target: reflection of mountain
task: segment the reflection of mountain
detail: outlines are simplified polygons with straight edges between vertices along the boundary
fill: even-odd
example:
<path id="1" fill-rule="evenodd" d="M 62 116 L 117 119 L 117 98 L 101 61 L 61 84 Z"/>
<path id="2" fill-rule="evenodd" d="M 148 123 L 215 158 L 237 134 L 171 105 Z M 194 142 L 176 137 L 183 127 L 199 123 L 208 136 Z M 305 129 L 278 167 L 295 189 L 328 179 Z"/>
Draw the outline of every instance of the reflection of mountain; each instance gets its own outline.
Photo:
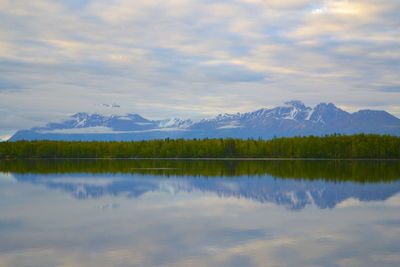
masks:
<path id="1" fill-rule="evenodd" d="M 108 195 L 122 195 L 133 198 L 138 197 L 148 192 L 160 191 L 165 192 L 188 192 L 197 191 L 214 193 L 221 197 L 232 197 L 249 199 L 260 202 L 270 202 L 285 206 L 296 211 L 312 203 L 321 208 L 333 208 L 339 203 L 349 198 L 355 198 L 362 201 L 379 200 L 384 200 L 400 191 L 400 161 L 394 161 L 278 161 L 253 161 L 249 160 L 239 161 L 222 160 L 218 161 L 196 160 L 108 160 L 19 160 L 17 161 L 0 161 L 0 171 L 12 173 L 18 181 L 45 185 L 49 188 L 60 189 L 69 192 L 78 199 L 97 198 Z"/>
<path id="2" fill-rule="evenodd" d="M 78 199 L 99 198 L 108 195 L 124 195 L 131 198 L 136 198 L 148 192 L 168 192 L 172 193 L 197 191 L 214 193 L 221 197 L 230 197 L 250 199 L 262 203 L 273 203 L 284 206 L 292 210 L 300 210 L 308 205 L 313 204 L 320 208 L 332 208 L 346 199 L 353 198 L 363 201 L 382 201 L 400 192 L 400 181 L 371 183 L 331 182 L 320 180 L 315 181 L 292 179 L 277 179 L 270 176 L 256 177 L 222 178 L 178 177 L 157 177 L 150 175 L 98 175 L 94 176 L 89 174 L 41 175 L 27 175 L 13 174 L 19 182 L 29 182 L 35 184 L 42 184 L 53 189 L 60 189 L 68 192 Z"/>

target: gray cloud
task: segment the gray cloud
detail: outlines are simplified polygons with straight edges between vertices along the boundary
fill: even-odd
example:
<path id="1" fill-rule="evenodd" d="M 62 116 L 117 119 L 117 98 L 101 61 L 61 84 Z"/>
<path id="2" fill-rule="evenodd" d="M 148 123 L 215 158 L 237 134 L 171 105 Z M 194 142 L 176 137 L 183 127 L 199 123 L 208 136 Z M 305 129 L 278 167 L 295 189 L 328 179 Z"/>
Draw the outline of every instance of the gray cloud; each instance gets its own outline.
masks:
<path id="1" fill-rule="evenodd" d="M 379 87 L 378 89 L 383 91 L 386 92 L 400 92 L 400 84 L 398 85 L 391 85 Z"/>
<path id="2" fill-rule="evenodd" d="M 311 105 L 324 101 L 334 102 L 349 110 L 368 107 L 373 102 L 379 103 L 378 108 L 400 115 L 400 99 L 396 85 L 400 83 L 400 21 L 396 19 L 400 9 L 400 4 L 390 0 L 376 1 L 343 1 L 339 0 L 317 1 L 300 0 L 278 1 L 245 0 L 229 1 L 172 0 L 168 1 L 135 1 L 125 0 L 103 1 L 76 1 L 56 0 L 18 1 L 2 0 L 0 14 L 0 99 L 4 119 L 0 120 L 0 133 L 32 126 L 79 111 L 98 111 L 101 103 L 115 102 L 121 104 L 120 112 L 136 112 L 154 118 L 169 116 L 200 117 L 222 112 L 248 111 L 260 107 L 277 105 L 289 99 L 300 99 Z"/>
<path id="3" fill-rule="evenodd" d="M 2 79 L 1 81 L 0 79 L 0 91 L 18 91 L 16 90 L 21 89 L 21 86 L 15 82 L 14 81 L 10 81 L 6 79 Z"/>

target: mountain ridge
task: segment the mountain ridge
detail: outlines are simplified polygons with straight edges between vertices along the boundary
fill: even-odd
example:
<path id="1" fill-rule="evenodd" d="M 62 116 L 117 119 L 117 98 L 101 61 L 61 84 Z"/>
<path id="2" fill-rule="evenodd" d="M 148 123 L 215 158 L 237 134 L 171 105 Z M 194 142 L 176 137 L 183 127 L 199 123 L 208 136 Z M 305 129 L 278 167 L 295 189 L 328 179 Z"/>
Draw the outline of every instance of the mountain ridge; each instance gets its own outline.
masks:
<path id="1" fill-rule="evenodd" d="M 334 133 L 345 134 L 368 133 L 400 135 L 400 119 L 383 110 L 361 110 L 351 113 L 339 108 L 332 103 L 321 103 L 313 107 L 307 107 L 301 101 L 295 100 L 284 103 L 285 105 L 269 109 L 263 108 L 247 113 L 220 114 L 212 118 L 200 120 L 196 122 L 190 119 L 171 118 L 160 120 L 151 120 L 134 113 L 106 116 L 96 113 L 91 114 L 83 112 L 76 113 L 67 120 L 60 123 L 49 123 L 43 127 L 37 127 L 27 130 L 20 130 L 11 137 L 9 141 L 26 140 L 73 140 L 90 141 L 94 140 L 111 141 L 143 140 L 169 138 L 256 138 L 269 139 L 275 137 L 283 137 L 332 134 Z"/>

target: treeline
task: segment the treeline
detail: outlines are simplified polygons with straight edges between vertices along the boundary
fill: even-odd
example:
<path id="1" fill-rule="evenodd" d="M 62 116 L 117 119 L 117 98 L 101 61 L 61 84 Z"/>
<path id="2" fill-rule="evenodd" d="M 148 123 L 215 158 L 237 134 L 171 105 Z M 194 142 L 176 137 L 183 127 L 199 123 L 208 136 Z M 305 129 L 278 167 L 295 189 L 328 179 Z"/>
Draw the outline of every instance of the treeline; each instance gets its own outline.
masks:
<path id="1" fill-rule="evenodd" d="M 7 158 L 383 158 L 400 158 L 400 137 L 385 135 L 371 135 L 360 134 L 351 136 L 341 135 L 332 135 L 321 137 L 314 136 L 302 137 L 276 138 L 271 140 L 237 139 L 228 138 L 224 139 L 172 139 L 126 142 L 90 142 L 68 141 L 30 141 L 0 142 L 0 157 Z"/>
<path id="2" fill-rule="evenodd" d="M 400 179 L 400 161 L 396 160 L 391 161 L 369 160 L 358 161 L 344 160 L 231 160 L 126 160 L 87 159 L 83 160 L 71 159 L 57 160 L 32 159 L 28 160 L 6 160 L 0 161 L 0 172 L 10 172 L 16 174 L 40 174 L 44 175 L 53 174 L 85 173 L 94 174 L 108 174 L 145 175 L 169 177 L 237 177 L 256 176 L 260 177 L 271 176 L 278 178 L 299 179 L 315 180 L 322 179 L 331 181 L 382 182 L 396 181 Z"/>

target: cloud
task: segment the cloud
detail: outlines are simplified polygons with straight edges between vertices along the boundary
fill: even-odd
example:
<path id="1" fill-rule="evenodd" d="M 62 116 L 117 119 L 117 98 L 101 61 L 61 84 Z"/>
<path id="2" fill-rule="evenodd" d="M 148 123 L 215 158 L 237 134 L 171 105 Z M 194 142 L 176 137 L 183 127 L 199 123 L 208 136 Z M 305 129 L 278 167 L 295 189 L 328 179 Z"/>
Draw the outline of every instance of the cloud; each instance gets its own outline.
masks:
<path id="1" fill-rule="evenodd" d="M 393 21 L 387 18 L 394 14 L 395 10 L 399 9 L 398 4 L 393 4 L 393 1 L 386 0 L 382 1 L 378 4 L 374 1 L 358 1 L 332 0 L 312 9 L 302 17 L 298 26 L 288 32 L 287 36 L 291 38 L 303 39 L 308 38 L 312 38 L 331 37 L 341 41 L 352 41 L 356 40 L 375 41 L 385 40 L 388 41 L 398 41 L 398 39 L 392 35 L 394 31 L 398 31 L 394 28 L 400 24 Z"/>
<path id="2" fill-rule="evenodd" d="M 254 4 L 271 9 L 285 10 L 300 9 L 306 8 L 312 4 L 318 3 L 323 1 L 301 0 L 288 0 L 284 1 L 274 0 L 269 1 L 259 0 L 238 0 L 242 2 Z"/>
<path id="3" fill-rule="evenodd" d="M 16 90 L 21 89 L 21 86 L 17 83 L 13 81 L 9 81 L 5 79 L 4 80 L 0 80 L 0 91 L 18 91 Z"/>
<path id="4" fill-rule="evenodd" d="M 392 85 L 382 86 L 377 89 L 384 91 L 385 92 L 396 92 L 396 93 L 400 92 L 400 84 L 396 85 Z"/>
<path id="5" fill-rule="evenodd" d="M 71 134 L 86 134 L 90 133 L 90 134 L 94 133 L 99 134 L 122 133 L 139 133 L 158 132 L 179 131 L 186 131 L 185 129 L 179 128 L 167 128 L 151 129 L 147 130 L 127 131 L 115 131 L 112 129 L 108 127 L 101 126 L 97 126 L 95 127 L 76 128 L 66 129 L 44 130 L 39 131 L 39 132 L 44 133 L 50 133 Z"/>
<path id="6" fill-rule="evenodd" d="M 280 1 L 242 0 L 229 1 L 191 0 L 147 1 L 116 0 L 110 1 L 68 1 L 64 0 L 10 1 L 1 0 L 0 16 L 0 104 L 9 106 L 2 116 L 16 119 L 10 124 L 10 119 L 0 120 L 0 132 L 12 128 L 15 130 L 38 122 L 30 117 L 40 118 L 43 123 L 55 117 L 80 111 L 95 111 L 101 103 L 117 102 L 122 104 L 121 113 L 132 112 L 155 118 L 174 116 L 192 117 L 220 112 L 245 111 L 265 106 L 275 106 L 289 99 L 300 99 L 311 105 L 324 101 L 350 107 L 364 106 L 378 98 L 382 108 L 399 115 L 397 90 L 381 90 L 399 82 L 400 62 L 400 23 L 397 17 L 400 10 L 400 4 L 395 1 L 347 1 L 335 0 L 317 1 L 301 0 Z"/>

